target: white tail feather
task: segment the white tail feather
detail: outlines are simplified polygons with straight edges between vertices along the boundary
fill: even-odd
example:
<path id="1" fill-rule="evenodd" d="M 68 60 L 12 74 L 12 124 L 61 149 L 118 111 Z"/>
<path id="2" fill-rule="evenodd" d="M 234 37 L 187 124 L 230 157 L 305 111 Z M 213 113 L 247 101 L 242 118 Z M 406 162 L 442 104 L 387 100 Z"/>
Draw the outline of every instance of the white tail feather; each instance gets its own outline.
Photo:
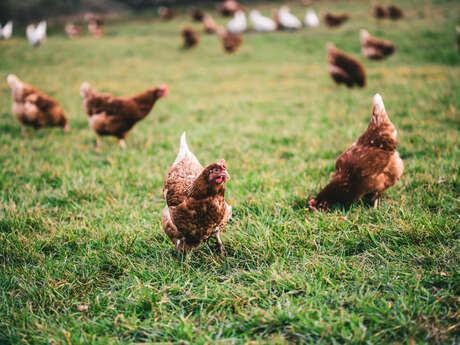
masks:
<path id="1" fill-rule="evenodd" d="M 360 32 L 360 39 L 361 43 L 362 43 L 367 40 L 370 36 L 369 32 L 367 30 L 363 29 L 361 29 Z"/>
<path id="2" fill-rule="evenodd" d="M 377 93 L 374 97 L 373 99 L 373 103 L 376 111 L 377 113 L 384 112 L 386 113 L 385 107 L 381 95 Z"/>
<path id="3" fill-rule="evenodd" d="M 189 149 L 186 140 L 186 132 L 183 132 L 181 136 L 180 142 L 180 146 L 178 154 L 173 164 L 173 166 L 184 159 L 186 156 L 190 156 L 191 159 L 196 160 L 197 163 L 198 161 L 198 160 L 195 156 Z"/>

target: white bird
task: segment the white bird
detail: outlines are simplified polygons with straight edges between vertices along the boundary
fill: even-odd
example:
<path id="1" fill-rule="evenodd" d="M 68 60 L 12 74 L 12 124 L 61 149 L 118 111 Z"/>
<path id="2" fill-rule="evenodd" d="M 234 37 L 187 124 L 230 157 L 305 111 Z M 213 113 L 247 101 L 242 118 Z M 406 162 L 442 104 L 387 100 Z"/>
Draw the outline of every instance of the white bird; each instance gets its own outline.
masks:
<path id="1" fill-rule="evenodd" d="M 2 38 L 7 39 L 11 38 L 13 29 L 13 25 L 12 21 L 8 21 L 2 28 L 0 24 L 0 37 L 4 37 Z"/>
<path id="2" fill-rule="evenodd" d="M 30 44 L 35 47 L 38 46 L 45 40 L 46 36 L 47 22 L 45 21 L 41 21 L 36 27 L 32 24 L 28 25 L 26 29 L 26 35 L 28 39 Z"/>
<path id="3" fill-rule="evenodd" d="M 317 27 L 319 26 L 320 22 L 318 17 L 313 9 L 309 9 L 306 13 L 304 21 L 306 26 L 306 27 L 310 28 Z"/>
<path id="4" fill-rule="evenodd" d="M 228 22 L 227 26 L 227 30 L 232 33 L 241 33 L 245 31 L 247 27 L 246 18 L 246 17 L 243 11 L 239 11 L 237 12 L 236 12 L 233 19 Z"/>
<path id="5" fill-rule="evenodd" d="M 277 26 L 276 22 L 271 19 L 271 18 L 263 16 L 260 12 L 256 10 L 252 10 L 250 13 L 249 18 L 253 27 L 255 31 L 262 32 L 266 32 L 275 31 L 277 27 Z"/>
<path id="6" fill-rule="evenodd" d="M 283 28 L 292 30 L 299 29 L 302 25 L 301 21 L 288 10 L 290 9 L 286 6 L 283 6 L 279 9 L 278 14 L 278 20 L 281 27 Z"/>

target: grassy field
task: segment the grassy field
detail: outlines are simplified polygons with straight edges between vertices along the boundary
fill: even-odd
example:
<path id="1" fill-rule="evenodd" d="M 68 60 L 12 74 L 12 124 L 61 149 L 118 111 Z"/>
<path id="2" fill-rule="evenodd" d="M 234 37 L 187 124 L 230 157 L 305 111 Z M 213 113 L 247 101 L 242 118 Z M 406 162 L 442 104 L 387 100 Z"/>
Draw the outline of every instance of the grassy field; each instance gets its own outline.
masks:
<path id="1" fill-rule="evenodd" d="M 460 341 L 459 183 L 460 59 L 455 42 L 455 25 L 460 23 L 460 1 L 405 0 L 396 2 L 407 12 L 405 20 L 377 22 L 370 16 L 372 5 L 367 1 L 322 1 L 314 6 L 316 10 L 348 11 L 353 19 L 337 30 L 322 28 L 291 33 L 247 34 L 240 52 L 232 57 L 223 53 L 216 37 L 203 35 L 199 47 L 186 51 L 180 48 L 180 27 L 189 21 L 185 14 L 167 24 L 151 18 L 153 12 L 108 24 L 104 39 L 85 37 L 70 41 L 54 27 L 44 46 L 33 50 L 21 36 L 0 44 L 0 344 L 117 344 L 140 343 L 217 344 L 454 344 Z M 225 157 L 232 179 L 227 186 L 227 199 L 234 208 L 234 220 L 222 237 L 228 252 L 224 258 L 215 253 L 212 242 L 181 258 L 161 229 L 162 189 L 165 174 L 176 156 L 181 132 L 186 130 L 190 147 L 204 165 Z M 386 193 L 378 210 L 359 202 L 348 210 L 338 208 L 329 213 L 309 213 L 305 202 L 329 181 L 337 157 L 364 131 L 371 116 L 372 97 L 377 91 L 382 95 L 390 117 L 398 129 L 399 150 L 407 168 L 401 180 Z M 166 82 L 171 94 L 158 102 L 150 117 L 138 124 L 127 140 L 128 150 L 122 151 L 113 138 L 104 138 L 100 153 L 94 150 L 95 135 L 88 127 L 78 88 L 83 81 L 89 81 L 96 89 L 126 96 Z M 11 114 L 11 94 L 4 78 L 12 72 L 55 97 L 69 114 L 72 130 L 67 134 L 58 129 L 46 129 L 21 137 L 20 127 Z M 368 88 L 351 90 L 334 85 L 326 71 L 325 46 L 328 41 L 363 60 L 368 74 Z M 365 61 L 360 55 L 359 28 L 367 28 L 371 34 L 395 41 L 399 53 L 384 62 Z M 294 4 L 292 10 L 303 17 L 306 9 Z M 274 5 L 258 6 L 266 15 Z"/>

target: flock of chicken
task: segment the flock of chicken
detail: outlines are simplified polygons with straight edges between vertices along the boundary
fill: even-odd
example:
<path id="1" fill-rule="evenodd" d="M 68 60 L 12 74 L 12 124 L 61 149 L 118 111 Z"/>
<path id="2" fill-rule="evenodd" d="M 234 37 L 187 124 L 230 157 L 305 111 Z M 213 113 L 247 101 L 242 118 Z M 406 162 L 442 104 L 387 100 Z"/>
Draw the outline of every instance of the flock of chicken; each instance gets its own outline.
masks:
<path id="1" fill-rule="evenodd" d="M 225 183 L 230 177 L 223 159 L 204 168 L 188 147 L 184 133 L 181 138 L 179 153 L 167 175 L 163 190 L 166 206 L 163 211 L 163 229 L 177 248 L 182 251 L 195 247 L 212 236 L 216 238 L 219 251 L 224 249 L 219 235 L 231 218 L 232 208 L 225 201 Z M 334 204 L 348 204 L 365 197 L 377 207 L 379 199 L 386 190 L 398 181 L 404 170 L 404 165 L 397 151 L 397 131 L 387 115 L 381 95 L 375 94 L 373 101 L 372 116 L 367 129 L 336 161 L 334 175 L 331 181 L 309 204 L 311 210 L 327 210 Z M 86 82 L 81 85 L 80 90 L 89 125 L 96 132 L 98 148 L 101 143 L 101 136 L 111 135 L 117 137 L 122 148 L 126 148 L 125 139 L 136 123 L 148 115 L 158 100 L 168 95 L 168 87 L 164 85 L 150 89 L 131 97 L 118 97 L 98 92 Z M 15 118 L 22 124 L 22 134 L 26 134 L 26 126 L 37 128 L 55 126 L 68 130 L 69 122 L 65 113 L 54 99 L 13 75 L 8 75 L 7 81 L 12 91 L 13 102 L 12 111 Z M 327 56 L 329 72 L 334 81 L 351 87 L 355 85 L 362 87 L 366 85 L 366 75 L 362 64 L 355 58 L 337 49 L 331 42 L 327 44 Z M 280 26 L 287 27 L 299 25 L 285 7 L 277 12 L 276 20 L 261 16 L 257 11 L 251 11 L 250 18 L 256 31 L 267 31 Z M 396 49 L 390 42 L 373 38 L 364 29 L 360 33 L 363 54 L 370 59 L 381 59 L 394 53 Z M 234 14 L 234 21 L 243 21 L 242 8 L 234 1 L 227 1 L 219 8 L 224 15 Z M 402 13 L 390 8 L 375 7 L 374 12 L 376 17 L 401 17 Z M 215 28 L 223 36 L 228 34 L 228 39 L 238 37 L 237 23 L 231 21 L 226 30 Z M 209 15 L 196 9 L 192 14 L 195 19 L 203 21 L 205 26 L 213 21 Z M 333 26 L 348 19 L 348 15 L 330 17 L 328 12 L 323 18 Z M 306 25 L 317 26 L 319 21 L 314 12 L 308 11 L 305 19 Z M 93 32 L 103 30 L 102 23 L 93 18 L 88 19 L 93 22 Z M 194 38 L 194 31 L 183 30 L 184 42 Z M 13 27 L 6 25 L 2 30 L 2 35 L 7 34 Z"/>

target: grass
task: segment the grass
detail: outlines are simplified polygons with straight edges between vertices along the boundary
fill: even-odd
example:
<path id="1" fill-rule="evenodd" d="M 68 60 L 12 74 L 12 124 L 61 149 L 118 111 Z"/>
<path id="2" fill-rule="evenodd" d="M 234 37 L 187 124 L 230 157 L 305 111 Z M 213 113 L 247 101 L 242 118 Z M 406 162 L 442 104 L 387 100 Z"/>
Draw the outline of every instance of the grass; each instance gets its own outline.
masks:
<path id="1" fill-rule="evenodd" d="M 455 46 L 455 25 L 459 23 L 460 3 L 454 1 L 406 0 L 397 3 L 407 12 L 404 21 L 377 23 L 370 15 L 371 4 L 358 0 L 343 2 L 324 0 L 315 5 L 316 10 L 350 11 L 353 19 L 335 31 L 324 27 L 292 33 L 246 34 L 240 53 L 231 57 L 222 52 L 216 37 L 203 35 L 199 47 L 189 51 L 180 50 L 179 28 L 189 19 L 184 15 L 167 24 L 150 19 L 152 12 L 111 23 L 103 40 L 84 37 L 71 42 L 55 29 L 41 48 L 31 49 L 22 37 L 0 42 L 0 314 L 0 344 L 117 344 L 140 343 L 220 344 L 456 344 L 460 337 L 459 212 L 459 162 L 460 57 Z M 232 180 L 228 182 L 227 199 L 234 208 L 234 220 L 222 237 L 229 255 L 220 257 L 206 244 L 186 257 L 179 257 L 161 228 L 162 186 L 166 173 L 177 152 L 181 132 L 187 130 L 189 146 L 204 165 L 225 157 Z M 329 181 L 337 157 L 367 128 L 375 92 L 382 94 L 389 115 L 399 131 L 399 150 L 407 168 L 401 180 L 386 193 L 378 210 L 358 202 L 347 210 L 338 208 L 329 213 L 307 213 L 305 201 Z M 122 151 L 113 138 L 104 138 L 101 152 L 94 151 L 95 135 L 88 127 L 78 90 L 82 81 L 89 81 L 97 89 L 119 95 L 133 94 L 151 86 L 167 82 L 171 95 L 160 101 L 148 118 L 137 125 L 127 140 L 128 150 Z M 69 134 L 56 129 L 41 130 L 23 138 L 10 110 L 11 96 L 4 78 L 11 72 L 54 96 L 69 114 L 72 129 Z M 326 72 L 325 47 L 327 40 L 364 61 L 368 75 L 368 88 L 351 90 L 335 86 Z M 373 35 L 393 40 L 399 53 L 384 62 L 365 61 L 360 55 L 358 32 L 364 26 Z M 305 9 L 293 4 L 293 12 L 303 16 Z M 273 5 L 258 6 L 268 15 Z M 87 304 L 87 312 L 78 308 Z"/>

